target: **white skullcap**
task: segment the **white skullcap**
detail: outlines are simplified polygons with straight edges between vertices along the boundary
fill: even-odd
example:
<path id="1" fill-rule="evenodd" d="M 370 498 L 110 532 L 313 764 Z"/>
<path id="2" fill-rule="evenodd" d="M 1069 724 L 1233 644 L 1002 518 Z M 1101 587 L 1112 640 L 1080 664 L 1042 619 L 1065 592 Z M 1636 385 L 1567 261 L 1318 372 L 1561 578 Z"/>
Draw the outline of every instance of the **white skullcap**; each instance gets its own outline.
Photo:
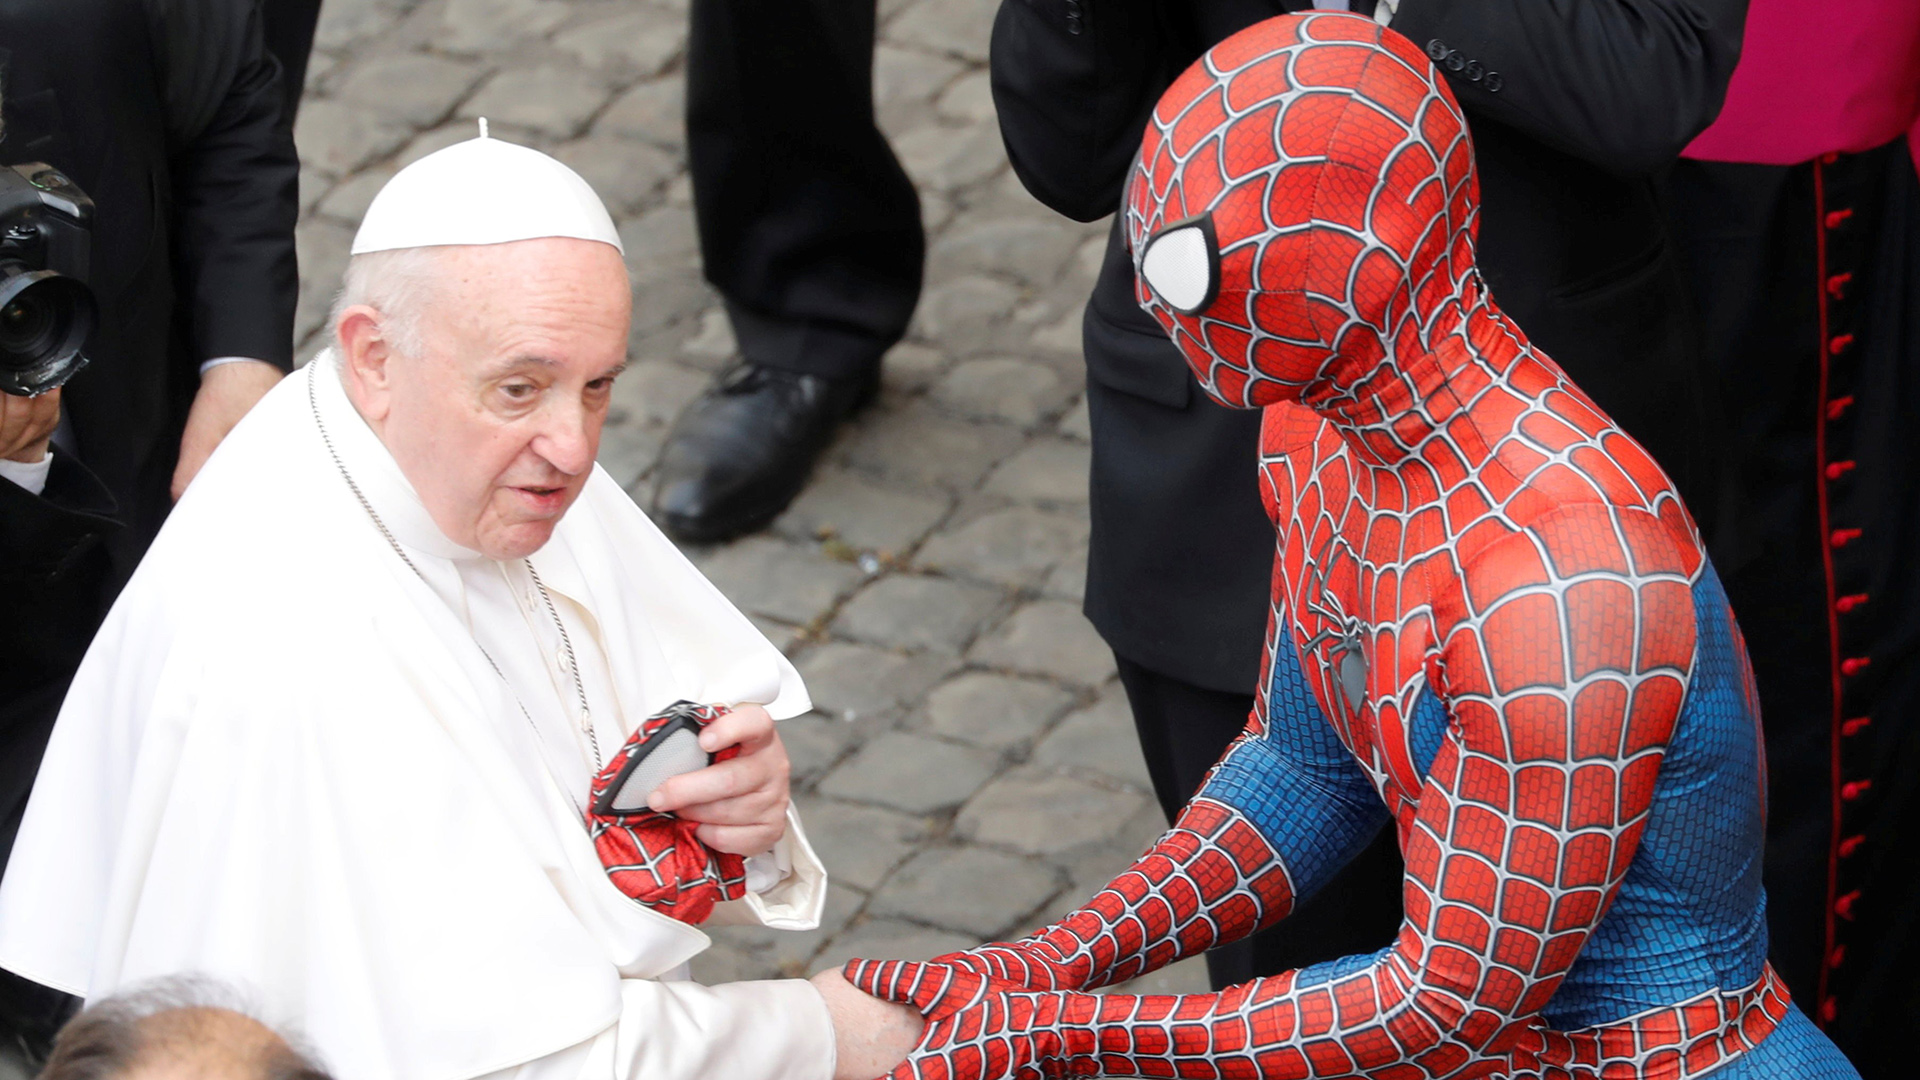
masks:
<path id="1" fill-rule="evenodd" d="M 536 150 L 486 136 L 483 121 L 480 137 L 441 149 L 406 166 L 385 184 L 368 208 L 350 250 L 353 255 L 388 250 L 451 245 L 489 245 L 536 238 L 567 237 L 604 242 L 624 251 L 606 207 L 583 178 L 558 160 Z"/>

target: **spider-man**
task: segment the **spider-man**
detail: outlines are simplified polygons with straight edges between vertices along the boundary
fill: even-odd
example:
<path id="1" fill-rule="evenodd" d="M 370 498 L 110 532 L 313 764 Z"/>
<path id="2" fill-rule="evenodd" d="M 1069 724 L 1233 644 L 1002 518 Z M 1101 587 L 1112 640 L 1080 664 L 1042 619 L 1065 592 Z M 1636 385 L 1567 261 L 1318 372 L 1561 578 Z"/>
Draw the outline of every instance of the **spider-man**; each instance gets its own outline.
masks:
<path id="1" fill-rule="evenodd" d="M 1085 1075 L 1209 1077 L 1850 1077 L 1856 1074 L 1795 1007 L 1767 964 L 1760 867 L 1764 800 L 1757 712 L 1740 635 L 1692 522 L 1662 471 L 1497 309 L 1473 265 L 1477 194 L 1470 140 L 1457 104 L 1420 50 L 1365 18 L 1315 13 L 1271 19 L 1219 43 L 1168 90 L 1151 118 L 1123 210 L 1144 304 L 1174 339 L 1208 393 L 1229 406 L 1266 409 L 1261 456 L 1264 498 L 1279 540 L 1262 695 L 1251 719 L 1169 834 L 1087 906 L 1033 937 L 917 963 L 854 961 L 847 973 L 863 990 L 920 1006 L 932 1022 L 900 1078 Z M 1282 919 L 1389 821 L 1406 861 L 1403 927 L 1389 948 L 1199 996 L 1087 994 Z"/>

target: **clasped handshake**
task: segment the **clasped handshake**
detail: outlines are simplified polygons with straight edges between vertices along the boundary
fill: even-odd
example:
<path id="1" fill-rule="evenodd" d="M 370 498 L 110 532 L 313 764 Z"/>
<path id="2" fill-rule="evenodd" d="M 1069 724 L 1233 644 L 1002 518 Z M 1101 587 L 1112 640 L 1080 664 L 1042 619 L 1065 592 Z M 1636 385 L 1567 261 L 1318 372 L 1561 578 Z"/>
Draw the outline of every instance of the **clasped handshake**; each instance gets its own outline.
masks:
<path id="1" fill-rule="evenodd" d="M 746 860 L 772 853 L 788 828 L 790 762 L 768 711 L 760 706 L 716 707 L 681 702 L 646 721 L 595 780 L 588 822 L 604 867 L 620 889 L 641 904 L 692 924 L 705 921 L 717 903 L 746 895 Z M 1059 978 L 1067 966 L 1056 954 L 1050 963 L 1032 945 L 991 945 L 921 963 L 890 960 L 853 960 L 843 969 L 825 969 L 811 978 L 831 1017 L 836 1049 L 835 1080 L 864 1080 L 892 1073 L 897 1077 L 990 1077 L 1064 1047 L 1033 1040 L 1035 1008 L 1010 1006 L 1007 993 L 1072 985 Z"/>

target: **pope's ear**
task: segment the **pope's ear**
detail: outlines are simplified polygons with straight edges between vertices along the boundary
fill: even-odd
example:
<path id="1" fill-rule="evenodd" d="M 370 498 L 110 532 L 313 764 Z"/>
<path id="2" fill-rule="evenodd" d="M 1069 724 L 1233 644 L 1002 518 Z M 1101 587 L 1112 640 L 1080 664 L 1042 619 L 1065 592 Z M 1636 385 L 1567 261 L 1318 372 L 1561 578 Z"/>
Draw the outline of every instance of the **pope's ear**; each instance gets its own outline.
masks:
<path id="1" fill-rule="evenodd" d="M 335 327 L 341 365 L 349 390 L 364 413 L 374 400 L 383 398 L 389 387 L 388 365 L 393 352 L 385 336 L 380 312 L 368 305 L 353 305 L 340 312 Z"/>

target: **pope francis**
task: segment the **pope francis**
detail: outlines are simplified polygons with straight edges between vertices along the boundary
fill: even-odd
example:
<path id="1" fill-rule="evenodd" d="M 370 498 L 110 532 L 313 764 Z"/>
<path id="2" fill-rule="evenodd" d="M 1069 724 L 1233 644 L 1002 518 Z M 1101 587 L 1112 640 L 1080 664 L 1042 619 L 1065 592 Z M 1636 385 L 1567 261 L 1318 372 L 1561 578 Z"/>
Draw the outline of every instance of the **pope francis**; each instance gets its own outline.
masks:
<path id="1" fill-rule="evenodd" d="M 612 384 L 624 363 L 631 300 L 618 234 L 585 181 L 549 156 L 483 136 L 417 161 L 392 179 L 367 212 L 333 317 L 335 346 L 274 389 L 232 433 L 189 489 L 97 636 L 61 712 L 0 895 L 0 967 L 92 999 L 150 977 L 190 973 L 234 984 L 270 1022 L 294 1024 L 345 1080 L 870 1077 L 894 1065 L 919 1034 L 919 1016 L 858 994 L 837 977 L 700 986 L 685 980 L 686 962 L 709 943 L 702 931 L 628 900 L 603 872 L 583 819 L 592 777 L 641 720 L 679 699 L 736 706 L 701 735 L 708 751 L 738 745 L 738 756 L 662 783 L 650 804 L 696 822 L 706 845 L 747 857 L 747 896 L 718 906 L 712 918 L 800 930 L 816 926 L 826 880 L 787 801 L 787 759 L 772 722 L 810 707 L 796 671 L 655 529 L 594 460 Z"/>

